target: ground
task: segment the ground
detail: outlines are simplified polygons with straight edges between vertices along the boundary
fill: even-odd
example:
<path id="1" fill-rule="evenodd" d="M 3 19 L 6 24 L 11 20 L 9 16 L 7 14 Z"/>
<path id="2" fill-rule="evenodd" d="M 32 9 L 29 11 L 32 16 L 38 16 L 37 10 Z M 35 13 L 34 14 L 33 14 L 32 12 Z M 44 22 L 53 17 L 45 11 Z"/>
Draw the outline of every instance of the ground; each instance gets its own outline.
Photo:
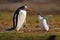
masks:
<path id="1" fill-rule="evenodd" d="M 26 27 L 19 32 L 13 31 L 8 31 L 5 29 L 11 28 L 13 25 L 12 21 L 13 15 L 14 12 L 0 12 L 0 40 L 51 40 L 49 39 L 51 35 L 52 36 L 56 36 L 57 37 L 52 39 L 55 40 L 53 39 L 58 40 L 60 40 L 60 16 L 58 15 L 53 15 L 53 16 L 48 18 L 48 22 L 50 29 L 48 32 L 44 31 L 41 30 L 39 26 L 37 16 L 36 15 L 32 15 L 28 16 L 27 14 L 27 20 Z M 46 15 L 45 14 L 45 16 L 46 16 Z M 23 31 L 23 32 L 22 33 L 22 31 Z"/>

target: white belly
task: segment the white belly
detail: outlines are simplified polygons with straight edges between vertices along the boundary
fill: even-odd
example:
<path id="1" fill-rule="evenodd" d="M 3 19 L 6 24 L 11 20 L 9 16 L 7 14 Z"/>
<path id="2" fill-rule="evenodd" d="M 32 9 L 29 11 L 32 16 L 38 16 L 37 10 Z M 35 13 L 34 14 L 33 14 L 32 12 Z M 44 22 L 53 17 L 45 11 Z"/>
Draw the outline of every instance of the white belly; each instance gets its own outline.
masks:
<path id="1" fill-rule="evenodd" d="M 18 19 L 17 26 L 17 30 L 19 30 L 22 26 L 26 18 L 26 11 L 22 10 L 19 12 Z"/>
<path id="2" fill-rule="evenodd" d="M 49 25 L 48 27 L 47 20 L 45 19 L 41 19 L 39 18 L 40 27 L 45 30 L 48 31 L 49 29 Z"/>

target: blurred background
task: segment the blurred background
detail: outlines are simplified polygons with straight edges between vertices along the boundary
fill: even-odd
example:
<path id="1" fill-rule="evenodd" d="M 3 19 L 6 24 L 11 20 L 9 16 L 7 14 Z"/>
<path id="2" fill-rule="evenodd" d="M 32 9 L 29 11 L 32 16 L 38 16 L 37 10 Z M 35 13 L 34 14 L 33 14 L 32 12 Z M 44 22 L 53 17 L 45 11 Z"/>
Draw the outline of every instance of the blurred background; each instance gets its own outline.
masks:
<path id="1" fill-rule="evenodd" d="M 0 40 L 60 40 L 60 0 L 0 0 Z M 27 5 L 29 9 L 30 7 L 30 10 L 27 10 L 28 12 L 26 20 L 26 25 L 24 30 L 23 28 L 20 32 L 10 31 L 12 32 L 8 31 L 7 33 L 6 29 L 13 27 L 13 20 L 12 22 L 13 18 L 13 17 L 15 10 L 21 6 L 23 5 Z M 52 16 L 47 18 L 49 27 L 50 29 L 48 32 L 44 31 L 43 31 L 40 29 L 37 15 L 38 11 L 39 12 L 44 16 L 52 15 Z M 24 33 L 21 33 L 21 31 L 24 31 Z"/>
<path id="2" fill-rule="evenodd" d="M 55 32 L 60 32 L 60 0 L 0 0 L 0 31 L 5 29 L 6 28 L 11 26 L 12 28 L 13 24 L 12 22 L 13 18 L 13 15 L 16 9 L 23 5 L 28 5 L 29 9 L 30 7 L 30 11 L 28 10 L 27 20 L 26 27 L 29 28 L 39 28 L 39 26 L 37 16 L 36 14 L 39 12 L 44 16 L 50 15 L 54 15 L 52 17 L 48 17 L 48 20 L 49 26 L 51 30 L 50 31 L 52 30 L 52 32 L 55 31 L 53 32 L 57 31 Z"/>

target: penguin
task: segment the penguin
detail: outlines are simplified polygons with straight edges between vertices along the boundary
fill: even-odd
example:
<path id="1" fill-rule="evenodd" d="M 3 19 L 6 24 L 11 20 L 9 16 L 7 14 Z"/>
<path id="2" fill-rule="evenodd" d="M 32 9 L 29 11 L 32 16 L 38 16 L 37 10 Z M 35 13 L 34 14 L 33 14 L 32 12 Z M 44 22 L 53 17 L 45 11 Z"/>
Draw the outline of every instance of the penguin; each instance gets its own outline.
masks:
<path id="1" fill-rule="evenodd" d="M 49 31 L 49 27 L 48 22 L 46 18 L 40 15 L 42 14 L 38 13 L 37 15 L 38 17 L 39 25 L 41 28 L 42 29 L 46 31 Z"/>
<path id="2" fill-rule="evenodd" d="M 15 11 L 15 12 L 13 16 L 13 27 L 7 30 L 11 30 L 9 31 L 14 30 L 18 31 L 22 28 L 25 27 L 26 18 L 27 12 L 27 6 L 25 5 L 20 7 Z"/>

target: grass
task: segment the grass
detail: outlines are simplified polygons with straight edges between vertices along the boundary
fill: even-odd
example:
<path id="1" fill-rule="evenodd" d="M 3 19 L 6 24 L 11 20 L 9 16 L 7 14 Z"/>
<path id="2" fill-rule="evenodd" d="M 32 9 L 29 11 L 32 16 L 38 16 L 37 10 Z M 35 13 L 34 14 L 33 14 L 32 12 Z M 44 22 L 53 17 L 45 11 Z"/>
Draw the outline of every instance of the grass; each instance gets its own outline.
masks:
<path id="1" fill-rule="evenodd" d="M 0 25 L 4 24 L 3 25 L 5 24 L 8 25 L 12 25 L 12 20 L 13 14 L 9 12 L 0 12 Z"/>
<path id="2" fill-rule="evenodd" d="M 60 35 L 54 35 L 45 33 L 47 34 L 39 34 L 29 33 L 25 33 L 13 32 L 3 32 L 1 33 L 0 34 L 0 40 L 47 40 L 52 36 L 56 36 L 55 40 L 58 40 L 56 39 L 60 40 Z"/>
<path id="3" fill-rule="evenodd" d="M 13 19 L 12 19 L 13 18 L 13 13 L 14 13 L 13 10 L 16 10 L 16 8 L 17 8 L 25 3 L 22 3 L 20 4 L 20 3 L 16 4 L 14 3 L 14 4 L 3 4 L 3 5 L 0 5 L 0 6 L 4 6 L 4 8 L 3 7 L 0 7 L 0 8 L 3 8 L 2 10 L 0 11 L 0 40 L 51 40 L 51 39 L 49 39 L 50 37 L 54 35 L 56 36 L 55 40 L 60 40 L 60 29 L 56 29 L 56 32 L 54 28 L 60 28 L 60 15 L 56 15 L 56 14 L 60 14 L 59 8 L 60 8 L 59 5 L 56 4 L 51 4 L 49 3 L 49 4 L 42 3 L 42 4 L 39 3 L 39 4 L 37 3 L 37 4 L 36 3 L 34 4 L 34 3 L 28 3 L 28 4 L 26 3 L 25 4 L 30 5 L 31 8 L 32 8 L 32 11 L 35 11 L 30 13 L 31 15 L 28 14 L 27 16 L 27 23 L 26 24 L 28 24 L 28 26 L 26 26 L 30 28 L 30 27 L 34 27 L 31 29 L 36 30 L 33 28 L 38 27 L 37 23 L 38 24 L 38 19 L 37 19 L 37 16 L 35 15 L 35 13 L 37 13 L 38 11 L 40 11 L 45 14 L 47 13 L 47 14 L 53 14 L 53 16 L 48 18 L 49 26 L 50 27 L 50 31 L 49 32 L 46 32 L 46 33 L 41 31 L 41 32 L 39 32 L 41 30 L 37 31 L 37 33 L 36 32 L 20 33 L 20 32 L 15 32 L 13 31 L 13 32 L 11 32 L 9 31 L 9 32 L 5 32 L 5 31 L 3 31 L 6 27 L 9 27 L 12 26 L 13 23 L 12 22 Z M 29 24 L 31 24 L 30 26 Z M 7 11 L 5 12 L 5 11 Z M 51 30 L 51 29 L 53 29 Z M 5 8 L 5 9 L 4 9 Z M 2 12 L 1 12 L 2 11 Z M 4 11 L 4 12 L 3 12 Z M 34 14 L 33 14 L 34 13 Z M 44 15 L 45 16 L 45 15 Z M 54 40 L 54 39 L 53 39 Z"/>
<path id="4" fill-rule="evenodd" d="M 55 40 L 60 40 L 60 34 L 59 34 L 60 31 L 59 31 L 58 34 L 56 32 L 55 33 L 51 30 L 51 32 L 45 34 L 45 33 L 34 33 L 33 31 L 32 33 L 19 33 L 19 32 L 0 32 L 0 40 L 48 40 L 49 37 L 52 35 L 54 35 L 55 34 L 56 37 Z M 3 26 L 0 26 L 0 29 L 1 29 L 0 31 L 2 31 L 2 29 L 5 29 L 5 26 L 9 25 L 8 26 L 12 26 L 13 23 L 12 24 L 13 12 L 0 12 L 0 25 L 3 25 Z M 53 28 L 57 27 L 60 28 L 60 16 L 59 15 L 53 15 L 53 16 L 48 18 L 49 25 L 54 30 Z M 33 27 L 35 27 L 34 24 L 38 24 L 38 20 L 36 15 L 27 15 L 27 23 L 26 24 L 31 24 L 31 26 L 28 26 L 28 27 L 31 27 L 33 25 Z M 1 29 L 1 27 L 4 27 Z M 52 33 L 50 34 L 50 33 Z"/>
<path id="5" fill-rule="evenodd" d="M 11 21 L 9 22 L 12 22 L 13 18 L 13 13 L 15 12 L 0 12 L 0 24 L 2 20 L 4 22 L 6 23 L 7 22 Z M 28 15 L 27 18 L 27 23 L 29 23 L 34 24 L 38 22 L 38 20 L 37 15 Z M 60 24 L 60 22 L 59 22 L 60 20 L 60 15 L 53 15 L 53 16 L 48 18 L 49 23 L 51 21 L 54 23 L 53 21 L 55 21 L 55 23 L 58 23 Z M 32 13 L 31 12 L 31 14 L 32 14 Z M 32 21 L 32 22 L 31 23 L 31 21 Z M 9 23 L 7 23 L 7 24 L 8 24 Z M 59 19 L 59 20 L 58 20 L 58 19 Z"/>
<path id="6" fill-rule="evenodd" d="M 12 26 L 13 22 L 12 24 L 13 17 L 13 13 L 15 12 L 0 12 L 0 25 L 5 25 Z M 53 15 L 53 16 L 48 18 L 49 27 L 50 26 L 60 26 L 60 15 Z M 37 24 L 38 24 L 38 19 L 36 14 L 34 14 L 34 16 L 32 11 L 29 16 L 29 13 L 27 16 L 27 21 L 26 19 L 27 23 L 25 24 L 32 24 L 30 25 L 34 24 L 32 25 Z"/>
<path id="7" fill-rule="evenodd" d="M 0 24 L 4 23 L 3 24 L 8 24 L 9 26 L 10 24 L 12 25 L 11 23 L 9 24 L 9 22 L 12 22 L 13 19 L 13 15 L 14 13 L 13 12 L 0 12 Z M 37 22 L 37 19 L 36 19 L 37 17 L 34 15 L 34 16 L 27 16 L 27 23 L 31 23 L 31 20 L 33 24 Z M 32 18 L 33 17 L 33 18 Z"/>

